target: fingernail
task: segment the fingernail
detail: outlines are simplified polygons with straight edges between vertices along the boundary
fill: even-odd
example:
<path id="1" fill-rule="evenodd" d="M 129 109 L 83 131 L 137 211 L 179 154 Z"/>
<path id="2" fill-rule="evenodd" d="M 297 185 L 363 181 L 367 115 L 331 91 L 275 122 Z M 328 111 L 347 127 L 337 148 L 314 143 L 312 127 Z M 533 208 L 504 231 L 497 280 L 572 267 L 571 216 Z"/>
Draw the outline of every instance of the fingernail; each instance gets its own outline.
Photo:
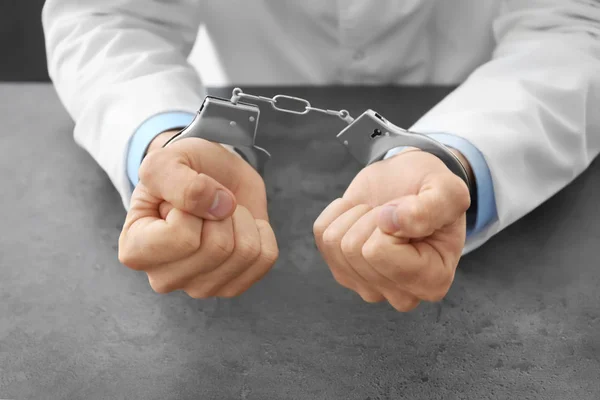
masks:
<path id="1" fill-rule="evenodd" d="M 381 220 L 384 225 L 383 228 L 389 231 L 396 231 L 400 229 L 400 225 L 398 220 L 397 211 L 397 205 L 387 205 L 382 208 L 380 216 Z"/>
<path id="2" fill-rule="evenodd" d="M 222 218 L 229 214 L 233 206 L 233 200 L 231 196 L 226 192 L 222 190 L 217 190 L 214 201 L 209 211 L 210 214 L 217 218 Z"/>

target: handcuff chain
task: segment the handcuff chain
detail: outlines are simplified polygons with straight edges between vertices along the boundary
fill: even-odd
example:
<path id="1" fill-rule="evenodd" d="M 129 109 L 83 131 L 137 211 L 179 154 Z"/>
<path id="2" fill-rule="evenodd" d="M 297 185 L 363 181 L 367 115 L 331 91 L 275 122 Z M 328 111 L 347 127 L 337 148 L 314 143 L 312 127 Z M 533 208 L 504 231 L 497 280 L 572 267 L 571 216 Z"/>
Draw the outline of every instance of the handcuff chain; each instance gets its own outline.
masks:
<path id="1" fill-rule="evenodd" d="M 241 99 L 266 102 L 271 104 L 272 108 L 280 112 L 295 114 L 300 115 L 304 115 L 312 111 L 334 116 L 338 117 L 349 124 L 354 120 L 350 115 L 348 111 L 344 109 L 338 111 L 313 107 L 308 100 L 302 98 L 279 94 L 271 98 L 262 96 L 258 96 L 245 93 L 239 88 L 235 88 L 232 93 L 231 102 L 235 104 Z M 286 99 L 299 102 L 304 104 L 304 109 L 300 111 L 282 107 L 277 105 L 278 99 Z"/>

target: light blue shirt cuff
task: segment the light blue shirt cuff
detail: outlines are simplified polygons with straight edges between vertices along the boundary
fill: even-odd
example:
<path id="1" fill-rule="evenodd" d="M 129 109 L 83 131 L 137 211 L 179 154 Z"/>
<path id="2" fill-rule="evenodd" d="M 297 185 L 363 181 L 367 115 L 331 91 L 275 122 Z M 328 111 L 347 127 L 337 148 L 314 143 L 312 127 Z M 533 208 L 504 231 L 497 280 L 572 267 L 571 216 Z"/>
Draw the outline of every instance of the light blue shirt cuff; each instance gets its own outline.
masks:
<path id="1" fill-rule="evenodd" d="M 138 171 L 144 156 L 151 141 L 159 134 L 168 130 L 177 129 L 182 129 L 190 124 L 195 117 L 195 113 L 181 112 L 168 112 L 155 115 L 143 122 L 136 131 L 129 144 L 127 159 L 127 174 L 132 185 L 135 187 L 139 181 Z"/>
<path id="2" fill-rule="evenodd" d="M 497 219 L 497 211 L 493 183 L 490 171 L 484 157 L 477 148 L 465 139 L 455 135 L 440 133 L 432 133 L 427 136 L 440 142 L 461 152 L 468 161 L 473 171 L 475 177 L 476 191 L 476 198 L 475 219 L 474 223 L 469 226 L 467 232 L 467 237 L 479 233 L 491 223 Z M 387 152 L 385 158 L 388 158 L 399 153 L 405 147 L 398 147 Z"/>

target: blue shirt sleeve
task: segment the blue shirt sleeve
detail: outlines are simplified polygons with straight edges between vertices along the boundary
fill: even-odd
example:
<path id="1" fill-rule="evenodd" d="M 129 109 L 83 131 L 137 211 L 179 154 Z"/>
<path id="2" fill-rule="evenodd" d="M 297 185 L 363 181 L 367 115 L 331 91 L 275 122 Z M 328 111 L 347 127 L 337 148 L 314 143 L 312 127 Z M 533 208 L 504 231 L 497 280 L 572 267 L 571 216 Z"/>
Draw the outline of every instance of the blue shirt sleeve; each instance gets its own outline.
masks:
<path id="1" fill-rule="evenodd" d="M 159 134 L 168 130 L 177 129 L 182 129 L 190 124 L 195 117 L 195 113 L 181 112 L 168 112 L 155 115 L 143 122 L 135 132 L 129 144 L 127 159 L 127 174 L 132 185 L 135 187 L 139 181 L 138 171 L 144 156 L 151 141 Z"/>
<path id="2" fill-rule="evenodd" d="M 472 206 L 468 212 L 468 219 L 474 221 L 467 226 L 467 237 L 480 232 L 492 222 L 497 219 L 497 212 L 493 184 L 490 171 L 484 157 L 478 149 L 467 140 L 458 136 L 441 133 L 428 134 L 428 136 L 440 142 L 461 152 L 468 161 L 473 171 L 475 177 L 476 195 Z M 388 158 L 400 152 L 405 147 L 399 147 L 389 151 L 384 158 Z"/>

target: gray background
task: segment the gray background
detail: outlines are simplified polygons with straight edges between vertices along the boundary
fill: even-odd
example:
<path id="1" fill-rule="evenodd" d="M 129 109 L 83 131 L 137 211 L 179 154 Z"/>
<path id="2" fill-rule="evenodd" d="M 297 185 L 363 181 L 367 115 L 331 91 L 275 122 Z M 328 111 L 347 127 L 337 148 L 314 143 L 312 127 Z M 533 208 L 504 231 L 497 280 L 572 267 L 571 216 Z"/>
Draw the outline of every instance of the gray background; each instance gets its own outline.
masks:
<path id="1" fill-rule="evenodd" d="M 600 169 L 598 161 L 571 185 L 476 252 L 462 259 L 451 292 L 440 304 L 424 304 L 413 313 L 399 314 L 386 304 L 369 305 L 335 283 L 315 247 L 311 224 L 324 207 L 344 190 L 359 168 L 333 138 L 342 123 L 334 118 L 273 115 L 264 109 L 259 143 L 274 154 L 266 174 L 271 217 L 281 251 L 280 259 L 268 276 L 238 299 L 198 301 L 179 293 L 160 295 L 151 292 L 144 274 L 132 271 L 117 263 L 117 242 L 125 212 L 107 177 L 72 139 L 72 124 L 49 85 L 0 85 L 0 180 L 4 185 L 0 200 L 0 399 L 287 399 L 429 399 L 518 399 L 597 400 L 600 396 L 600 274 L 597 252 L 600 236 L 598 209 Z M 407 126 L 449 92 L 449 88 L 281 88 L 277 91 L 308 98 L 316 105 L 335 105 L 356 114 L 370 106 L 401 126 Z M 252 89 L 253 93 L 272 96 L 274 89 Z"/>
<path id="2" fill-rule="evenodd" d="M 44 43 L 41 21 L 41 9 L 45 0 L 0 0 L 0 81 L 47 81 L 48 77 L 46 65 Z"/>
<path id="3" fill-rule="evenodd" d="M 5 188 L 0 197 L 0 398 L 25 399 L 557 399 L 600 399 L 600 270 L 596 251 L 600 238 L 598 208 L 600 169 L 598 163 L 557 196 L 461 261 L 454 286 L 443 303 L 422 305 L 414 313 L 398 314 L 385 304 L 369 306 L 334 282 L 314 246 L 311 233 L 312 220 L 344 189 L 358 168 L 327 134 L 339 128 L 331 119 L 278 116 L 278 122 L 264 124 L 261 141 L 275 155 L 266 176 L 272 220 L 281 251 L 280 261 L 265 279 L 238 299 L 197 301 L 178 293 L 159 295 L 152 293 L 144 276 L 118 264 L 116 243 L 125 213 L 117 195 L 103 172 L 71 139 L 72 124 L 49 85 L 0 85 L 0 180 Z M 43 0 L 1 0 L 0 5 L 0 81 L 48 81 L 40 16 Z M 356 113 L 372 106 L 402 126 L 407 126 L 451 89 L 287 88 L 284 92 L 312 98 L 314 104 L 335 104 Z M 274 95 L 270 89 L 257 90 L 258 94 Z M 270 111 L 263 110 L 263 124 Z"/>

